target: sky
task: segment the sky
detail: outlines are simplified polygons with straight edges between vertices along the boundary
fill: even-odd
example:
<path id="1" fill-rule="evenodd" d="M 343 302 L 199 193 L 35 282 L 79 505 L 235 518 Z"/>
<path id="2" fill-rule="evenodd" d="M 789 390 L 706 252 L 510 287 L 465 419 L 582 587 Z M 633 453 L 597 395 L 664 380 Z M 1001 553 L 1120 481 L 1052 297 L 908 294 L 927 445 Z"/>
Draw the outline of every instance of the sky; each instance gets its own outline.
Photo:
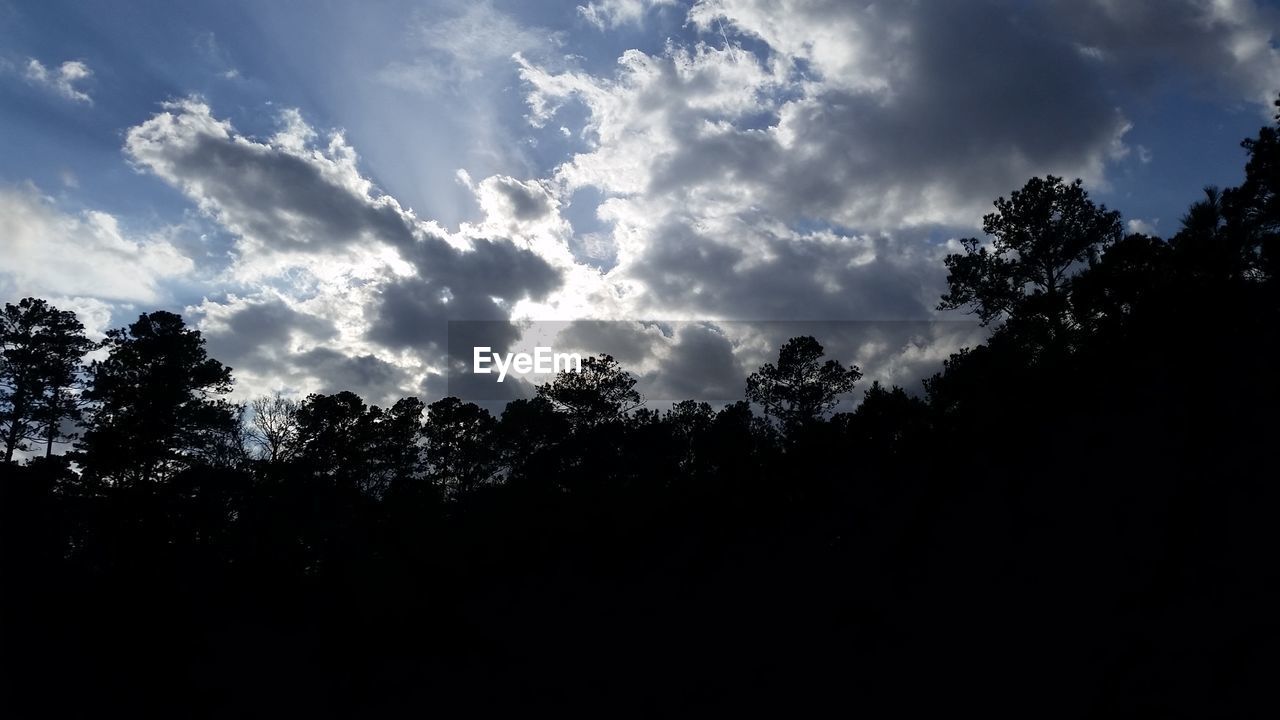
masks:
<path id="1" fill-rule="evenodd" d="M 1280 83 L 1280 7 L 1260 0 L 997 0 L 868 3 L 849 0 L 638 0 L 354 2 L 0 2 L 0 302 L 34 295 L 76 312 L 94 337 L 154 309 L 178 312 L 205 334 L 211 354 L 235 369 L 238 396 L 353 390 L 380 404 L 409 393 L 433 400 L 449 392 L 450 346 L 480 331 L 495 348 L 521 348 L 538 337 L 623 359 L 651 398 L 726 396 L 788 336 L 810 331 L 838 358 L 909 389 L 974 334 L 965 316 L 934 310 L 946 283 L 942 258 L 980 230 L 991 203 L 1039 174 L 1083 179 L 1094 200 L 1121 211 L 1129 229 L 1169 237 L 1204 185 L 1229 186 L 1242 178 L 1241 140 L 1268 122 Z"/>

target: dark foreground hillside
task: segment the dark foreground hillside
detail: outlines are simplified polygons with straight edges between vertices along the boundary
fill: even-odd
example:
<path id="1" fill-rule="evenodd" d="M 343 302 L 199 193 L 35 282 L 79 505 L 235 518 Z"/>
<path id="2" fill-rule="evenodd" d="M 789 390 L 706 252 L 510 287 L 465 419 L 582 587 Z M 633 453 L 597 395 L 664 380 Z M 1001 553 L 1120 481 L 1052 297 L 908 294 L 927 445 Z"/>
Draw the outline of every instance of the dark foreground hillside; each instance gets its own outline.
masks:
<path id="1" fill-rule="evenodd" d="M 246 410 L 220 400 L 233 378 L 178 316 L 156 311 L 107 337 L 105 360 L 82 366 L 89 344 L 74 317 L 35 299 L 5 308 L 2 421 L 7 456 L 0 479 L 4 716 L 382 716 L 570 710 L 607 718 L 735 711 L 882 716 L 975 712 L 1029 717 L 1274 717 L 1277 707 L 1277 461 L 1280 138 L 1267 127 L 1245 145 L 1251 156 L 1242 186 L 1205 193 L 1170 240 L 1122 234 L 1118 215 L 1092 204 L 1079 185 L 1039 177 L 997 204 L 984 226 L 991 239 L 948 258 L 949 289 L 940 306 L 972 311 L 995 329 L 988 343 L 952 357 L 920 395 L 861 382 L 859 370 L 825 359 L 819 338 L 797 337 L 747 382 L 743 402 L 718 409 L 689 400 L 661 413 L 642 408 L 626 370 L 604 355 L 496 415 L 454 398 L 371 408 L 353 394 L 261 399 Z M 856 412 L 830 416 L 833 400 L 850 391 L 864 396 Z M 74 433 L 73 453 L 55 452 Z"/>

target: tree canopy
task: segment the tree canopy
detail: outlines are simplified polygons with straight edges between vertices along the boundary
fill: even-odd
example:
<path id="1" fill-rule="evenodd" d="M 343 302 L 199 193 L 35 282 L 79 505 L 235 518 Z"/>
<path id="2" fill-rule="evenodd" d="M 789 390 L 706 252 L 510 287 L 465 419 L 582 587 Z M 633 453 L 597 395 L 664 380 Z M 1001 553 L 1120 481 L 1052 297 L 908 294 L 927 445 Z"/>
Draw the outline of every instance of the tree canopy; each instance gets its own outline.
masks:
<path id="1" fill-rule="evenodd" d="M 793 428 L 817 419 L 836 405 L 841 396 L 851 391 L 862 373 L 856 366 L 843 367 L 835 360 L 823 360 L 823 347 L 811 335 L 791 339 L 780 349 L 777 363 L 768 363 L 747 378 L 746 399 L 760 405 L 768 416 L 775 418 L 786 428 Z"/>
<path id="2" fill-rule="evenodd" d="M 996 212 L 983 216 L 983 231 L 992 238 L 989 245 L 974 237 L 961 240 L 963 252 L 946 256 L 948 292 L 942 297 L 938 310 L 963 309 L 975 313 L 985 325 L 1001 319 L 1029 327 L 1037 325 L 1048 342 L 1063 343 L 1069 317 L 1072 276 L 1099 258 L 1106 249 L 1123 237 L 1120 213 L 1093 204 L 1079 179 L 1069 183 L 1051 175 L 1030 179 L 1023 188 L 995 201 Z"/>
<path id="3" fill-rule="evenodd" d="M 45 456 L 51 455 L 54 443 L 69 439 L 73 436 L 64 430 L 64 424 L 73 424 L 80 419 L 79 397 L 84 357 L 96 345 L 84 336 L 84 328 L 73 312 L 59 310 L 41 299 L 25 298 L 15 305 L 6 303 L 0 318 L 0 427 L 4 440 L 4 462 L 12 462 L 15 451 L 26 451 L 29 440 L 42 442 Z"/>
<path id="4" fill-rule="evenodd" d="M 215 455 L 238 422 L 231 406 L 218 396 L 231 392 L 233 380 L 230 368 L 207 356 L 200 332 L 187 327 L 179 315 L 158 310 L 141 316 L 126 328 L 109 331 L 106 340 L 107 357 L 92 364 L 85 398 L 92 403 L 91 418 L 82 441 L 77 446 L 77 458 L 92 474 L 121 483 L 144 482 L 169 477 L 180 470 Z"/>

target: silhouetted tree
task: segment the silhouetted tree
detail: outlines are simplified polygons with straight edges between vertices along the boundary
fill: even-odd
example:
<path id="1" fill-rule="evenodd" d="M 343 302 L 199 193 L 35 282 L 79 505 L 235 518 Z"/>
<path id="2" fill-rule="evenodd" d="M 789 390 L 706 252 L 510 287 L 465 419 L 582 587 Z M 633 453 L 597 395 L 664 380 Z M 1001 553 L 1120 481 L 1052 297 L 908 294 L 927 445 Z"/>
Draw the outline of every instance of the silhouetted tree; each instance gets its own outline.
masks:
<path id="1" fill-rule="evenodd" d="M 1240 209 L 1229 199 L 1237 194 L 1231 191 L 1224 192 L 1214 186 L 1206 186 L 1203 191 L 1203 198 L 1192 204 L 1181 219 L 1181 228 L 1170 242 L 1176 253 L 1174 270 L 1186 280 L 1215 284 L 1230 283 L 1247 276 L 1256 261 L 1250 241 L 1250 227 L 1241 220 Z"/>
<path id="2" fill-rule="evenodd" d="M 663 417 L 664 421 L 671 425 L 677 437 L 692 439 L 706 432 L 714 420 L 715 414 L 709 403 L 690 400 L 675 402 Z"/>
<path id="3" fill-rule="evenodd" d="M 302 401 L 296 411 L 297 439 L 301 459 L 307 464 L 326 474 L 354 472 L 363 461 L 361 455 L 364 449 L 363 436 L 368 434 L 368 408 L 359 396 L 349 390 L 330 395 L 312 393 Z"/>
<path id="4" fill-rule="evenodd" d="M 53 443 L 74 437 L 63 432 L 63 426 L 80 418 L 79 395 L 84 356 L 97 345 L 84 336 L 83 327 L 73 312 L 59 310 L 41 299 L 25 298 L 16 305 L 7 303 L 0 315 L 0 430 L 3 434 L 5 463 L 11 462 L 15 451 L 26 450 L 26 441 L 43 441 L 46 458 L 52 454 Z"/>
<path id="5" fill-rule="evenodd" d="M 311 394 L 296 409 L 298 460 L 314 474 L 331 478 L 336 487 L 376 497 L 385 492 L 394 481 L 412 479 L 419 471 L 420 463 L 423 404 L 416 398 L 403 398 L 386 410 L 376 406 L 367 406 L 359 396 L 347 390 L 333 395 Z"/>
<path id="6" fill-rule="evenodd" d="M 447 397 L 428 406 L 424 434 L 426 439 L 431 479 L 453 496 L 464 495 L 494 478 L 499 466 L 498 444 L 495 437 L 497 422 L 488 411 L 472 403 L 465 403 L 455 397 Z"/>
<path id="7" fill-rule="evenodd" d="M 984 216 L 983 231 L 993 238 L 990 248 L 974 237 L 961 240 L 965 252 L 946 256 L 949 291 L 940 299 L 939 310 L 964 309 L 976 313 L 984 325 L 1005 317 L 1021 326 L 1042 324 L 1047 343 L 1062 344 L 1067 319 L 1069 286 L 1072 274 L 1086 263 L 1096 259 L 1103 249 L 1120 238 L 1122 233 L 1119 213 L 1093 204 L 1079 179 L 1067 185 L 1060 177 L 1048 176 L 1029 180 L 1023 188 L 995 201 L 996 212 Z"/>
<path id="8" fill-rule="evenodd" d="M 365 487 L 365 491 L 381 495 L 395 483 L 416 481 L 423 473 L 423 418 L 426 407 L 422 401 L 415 397 L 400 398 L 389 408 L 383 409 L 374 405 L 370 410 L 372 429 L 369 452 L 371 460 L 369 470 L 370 481 Z"/>
<path id="9" fill-rule="evenodd" d="M 851 391 L 862 373 L 855 365 L 845 367 L 835 360 L 823 360 L 824 349 L 814 337 L 803 336 L 790 339 L 780 350 L 777 364 L 767 363 L 747 378 L 746 395 L 749 401 L 759 404 L 767 415 L 777 419 L 785 430 L 793 430 L 808 422 L 818 419 L 837 404 L 839 397 Z"/>
<path id="10" fill-rule="evenodd" d="M 551 403 L 557 409 L 566 413 L 575 428 L 593 427 L 619 418 L 643 404 L 643 397 L 634 388 L 636 380 L 620 366 L 611 355 L 602 354 L 584 359 L 578 371 L 561 371 L 552 382 L 538 386 L 537 395 Z"/>
<path id="11" fill-rule="evenodd" d="M 498 420 L 496 443 L 507 480 L 511 483 L 520 484 L 530 480 L 548 481 L 558 460 L 555 450 L 570 435 L 570 424 L 564 413 L 557 411 L 551 401 L 541 395 L 528 399 L 517 399 L 507 404 Z"/>
<path id="12" fill-rule="evenodd" d="M 1072 278 L 1072 314 L 1076 324 L 1087 332 L 1096 333 L 1106 330 L 1117 330 L 1127 325 L 1131 314 L 1148 302 L 1163 302 L 1167 297 L 1166 289 L 1172 279 L 1171 250 L 1169 244 L 1160 239 L 1141 234 L 1131 234 L 1107 248 L 1099 262 Z M 1151 300 L 1157 292 L 1166 297 Z"/>
<path id="13" fill-rule="evenodd" d="M 887 389 L 877 381 L 866 390 L 862 401 L 854 411 L 845 418 L 847 431 L 862 447 L 887 455 L 900 452 L 909 447 L 912 440 L 922 437 L 929 430 L 929 407 L 926 402 L 910 395 L 902 388 L 895 385 Z"/>
<path id="14" fill-rule="evenodd" d="M 242 403 L 230 404 L 226 405 L 233 418 L 232 422 L 210 430 L 208 448 L 205 452 L 204 461 L 213 467 L 226 469 L 241 468 L 253 459 L 253 442 L 249 435 L 249 427 L 246 420 L 247 409 Z"/>
<path id="15" fill-rule="evenodd" d="M 298 418 L 299 402 L 285 397 L 278 392 L 270 396 L 257 398 L 250 403 L 247 433 L 248 440 L 257 448 L 258 457 L 269 462 L 289 461 L 298 450 Z"/>
<path id="16" fill-rule="evenodd" d="M 683 470 L 688 471 L 697 465 L 701 441 L 708 433 L 715 419 L 715 414 L 709 403 L 690 400 L 675 402 L 663 417 L 663 421 L 670 429 L 670 436 L 678 452 L 678 462 Z"/>
<path id="17" fill-rule="evenodd" d="M 303 465 L 316 475 L 332 479 L 335 486 L 346 489 L 359 489 L 367 478 L 370 444 L 372 437 L 372 420 L 369 409 L 358 395 L 347 390 L 332 395 L 310 394 L 300 405 L 297 411 L 299 459 Z"/>
<path id="18" fill-rule="evenodd" d="M 1246 166 L 1244 182 L 1228 194 L 1227 199 L 1231 212 L 1244 227 L 1244 254 L 1250 268 L 1274 282 L 1280 274 L 1280 111 L 1275 117 L 1278 124 L 1261 128 L 1257 137 L 1244 140 L 1242 144 L 1249 156 Z M 1280 99 L 1276 99 L 1275 106 L 1280 109 Z"/>
<path id="19" fill-rule="evenodd" d="M 217 396 L 230 392 L 233 382 L 230 369 L 207 355 L 200 332 L 186 327 L 180 315 L 159 311 L 144 315 L 126 328 L 111 330 L 105 342 L 110 355 L 92 365 L 90 385 L 84 395 L 92 404 L 89 427 L 78 446 L 77 458 L 91 476 L 125 483 L 165 480 L 181 469 L 213 459 L 238 424 L 233 406 Z"/>
<path id="20" fill-rule="evenodd" d="M 558 412 L 550 400 L 541 394 L 532 398 L 514 400 L 508 403 L 499 419 L 499 434 L 502 445 L 513 461 L 530 456 L 563 440 L 569 429 L 563 413 Z"/>

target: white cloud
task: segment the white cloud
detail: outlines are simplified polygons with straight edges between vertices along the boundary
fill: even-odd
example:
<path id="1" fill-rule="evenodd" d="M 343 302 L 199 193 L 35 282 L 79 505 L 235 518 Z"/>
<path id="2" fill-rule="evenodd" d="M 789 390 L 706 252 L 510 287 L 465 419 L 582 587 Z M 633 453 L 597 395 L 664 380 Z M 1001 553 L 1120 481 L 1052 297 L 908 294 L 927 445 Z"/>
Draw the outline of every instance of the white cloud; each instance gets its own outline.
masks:
<path id="1" fill-rule="evenodd" d="M 1158 236 L 1157 227 L 1160 219 L 1156 218 L 1149 221 L 1135 218 L 1128 220 L 1126 224 L 1128 232 L 1134 233 L 1144 234 L 1152 236 Z"/>
<path id="2" fill-rule="evenodd" d="M 113 304 L 97 298 L 80 296 L 71 297 L 55 296 L 45 297 L 51 305 L 60 309 L 74 312 L 84 327 L 86 335 L 92 340 L 100 340 L 104 338 L 107 332 L 111 327 Z"/>
<path id="3" fill-rule="evenodd" d="M 193 43 L 193 48 L 201 57 L 212 73 L 225 80 L 235 80 L 241 78 L 240 70 L 235 67 L 229 52 L 222 46 L 213 32 L 206 32 L 196 36 Z"/>
<path id="4" fill-rule="evenodd" d="M 700 0 L 690 9 L 689 20 L 703 30 L 721 36 L 726 26 L 743 34 L 759 38 L 775 52 L 777 61 L 791 66 L 801 61 L 814 70 L 826 84 L 851 90 L 884 91 L 904 80 L 911 69 L 903 60 L 900 51 L 912 41 L 912 21 L 910 17 L 899 18 L 891 7 L 855 2 L 807 2 L 800 0 Z"/>
<path id="5" fill-rule="evenodd" d="M 194 268 L 192 261 L 180 252 L 160 232 L 146 237 L 134 237 L 122 230 L 116 218 L 108 213 L 90 210 L 77 215 L 61 212 L 51 200 L 42 196 L 32 187 L 0 190 L 0 255 L 6 258 L 0 269 L 0 286 L 7 297 L 36 296 L 84 297 L 105 300 L 156 303 L 164 297 L 163 283 L 190 274 Z"/>
<path id="6" fill-rule="evenodd" d="M 578 6 L 578 11 L 588 22 L 602 30 L 628 24 L 639 25 L 649 10 L 656 7 L 674 5 L 674 0 L 593 0 L 584 6 Z"/>
<path id="7" fill-rule="evenodd" d="M 508 69 L 511 56 L 516 53 L 534 53 L 551 48 L 559 43 L 560 37 L 544 29 L 524 26 L 486 0 L 461 5 L 458 14 L 442 19 L 435 15 L 420 15 L 411 24 L 411 44 L 415 55 L 410 59 L 390 63 L 379 72 L 378 79 L 390 85 L 410 90 L 432 93 L 447 91 L 475 81 L 491 73 L 497 73 Z"/>
<path id="8" fill-rule="evenodd" d="M 83 90 L 75 86 L 92 75 L 92 71 L 84 62 L 76 60 L 66 61 L 55 68 L 48 68 L 37 59 L 29 58 L 25 70 L 25 76 L 28 81 L 51 90 L 67 99 L 92 105 L 92 98 Z"/>

